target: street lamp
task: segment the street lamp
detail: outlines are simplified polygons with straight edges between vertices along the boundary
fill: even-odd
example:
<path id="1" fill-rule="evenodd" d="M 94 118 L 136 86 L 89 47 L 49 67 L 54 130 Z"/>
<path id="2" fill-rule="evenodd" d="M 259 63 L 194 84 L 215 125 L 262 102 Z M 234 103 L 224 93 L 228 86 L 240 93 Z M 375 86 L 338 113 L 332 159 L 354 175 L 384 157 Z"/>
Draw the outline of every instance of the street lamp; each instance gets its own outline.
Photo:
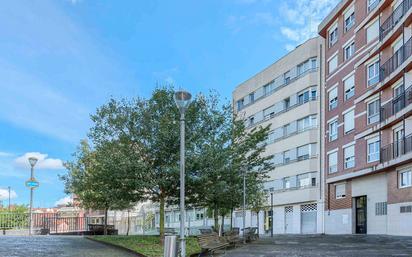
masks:
<path id="1" fill-rule="evenodd" d="M 30 188 L 30 197 L 29 222 L 29 235 L 33 234 L 32 233 L 32 217 L 33 199 L 33 192 L 34 188 L 32 185 Z M 34 157 L 31 157 L 28 159 L 31 167 L 31 172 L 30 181 L 35 181 L 34 176 L 34 167 L 36 164 L 38 160 L 38 159 Z"/>
<path id="2" fill-rule="evenodd" d="M 174 99 L 178 108 L 180 112 L 180 229 L 181 251 L 181 257 L 186 257 L 185 236 L 185 113 L 190 103 L 191 97 L 191 93 L 184 91 L 176 91 L 174 97 Z"/>

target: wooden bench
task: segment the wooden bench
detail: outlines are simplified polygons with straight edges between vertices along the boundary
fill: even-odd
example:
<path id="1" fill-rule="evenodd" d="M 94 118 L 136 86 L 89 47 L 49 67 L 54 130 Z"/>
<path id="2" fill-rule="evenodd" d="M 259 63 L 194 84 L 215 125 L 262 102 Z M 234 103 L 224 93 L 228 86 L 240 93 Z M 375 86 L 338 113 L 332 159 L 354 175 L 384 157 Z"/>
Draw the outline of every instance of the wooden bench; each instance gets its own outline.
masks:
<path id="1" fill-rule="evenodd" d="M 257 228 L 255 227 L 249 227 L 244 229 L 243 228 L 244 237 L 246 238 L 246 242 L 250 242 L 258 239 Z"/>
<path id="2" fill-rule="evenodd" d="M 214 256 L 214 253 L 219 250 L 226 250 L 226 249 L 230 244 L 225 240 L 221 238 L 215 233 L 210 233 L 212 234 L 204 234 L 197 236 L 198 243 L 201 248 L 201 253 L 197 256 L 204 256 L 204 254 L 207 254 L 207 256 Z"/>
<path id="3" fill-rule="evenodd" d="M 174 228 L 167 227 L 169 228 L 164 228 L 164 233 L 166 236 L 173 235 L 177 235 L 176 229 Z M 157 228 L 157 230 L 160 234 L 160 228 Z"/>
<path id="4" fill-rule="evenodd" d="M 94 235 L 104 235 L 104 225 L 102 224 L 88 224 L 88 230 Z M 107 225 L 107 235 L 116 235 L 118 234 L 118 230 L 117 229 L 116 230 L 114 225 Z"/>

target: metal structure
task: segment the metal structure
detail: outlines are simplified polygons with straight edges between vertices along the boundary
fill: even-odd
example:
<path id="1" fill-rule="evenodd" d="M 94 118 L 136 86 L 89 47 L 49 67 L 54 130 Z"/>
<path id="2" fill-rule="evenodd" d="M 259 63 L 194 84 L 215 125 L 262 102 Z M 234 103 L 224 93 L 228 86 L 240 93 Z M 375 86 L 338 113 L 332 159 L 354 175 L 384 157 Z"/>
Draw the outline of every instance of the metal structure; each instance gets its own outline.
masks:
<path id="1" fill-rule="evenodd" d="M 190 103 L 191 97 L 191 93 L 184 91 L 177 91 L 174 96 L 175 101 L 178 108 L 180 112 L 180 223 L 181 257 L 186 257 L 185 231 L 185 113 Z"/>
<path id="2" fill-rule="evenodd" d="M 246 221 L 246 170 L 244 170 L 243 173 L 243 243 L 246 244 L 246 237 L 245 233 Z"/>
<path id="3" fill-rule="evenodd" d="M 33 199 L 33 192 L 35 187 L 34 186 L 30 186 L 30 199 L 29 216 L 29 235 L 32 235 L 32 217 Z M 36 164 L 38 160 L 38 159 L 34 157 L 31 157 L 28 159 L 31 167 L 31 172 L 30 181 L 35 181 L 34 176 L 34 167 Z"/>

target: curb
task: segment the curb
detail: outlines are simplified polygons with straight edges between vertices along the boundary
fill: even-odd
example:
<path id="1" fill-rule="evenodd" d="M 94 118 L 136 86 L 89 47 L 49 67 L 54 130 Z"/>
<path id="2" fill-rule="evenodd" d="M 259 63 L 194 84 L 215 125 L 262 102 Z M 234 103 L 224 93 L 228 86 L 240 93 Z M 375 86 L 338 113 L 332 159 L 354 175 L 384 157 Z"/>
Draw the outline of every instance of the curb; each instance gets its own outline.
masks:
<path id="1" fill-rule="evenodd" d="M 122 250 L 132 254 L 138 257 L 149 257 L 147 256 L 142 254 L 134 251 L 128 248 L 118 245 L 113 244 L 108 242 L 100 241 L 88 236 L 83 237 L 87 239 L 89 239 L 88 240 L 102 244 L 108 246 Z"/>

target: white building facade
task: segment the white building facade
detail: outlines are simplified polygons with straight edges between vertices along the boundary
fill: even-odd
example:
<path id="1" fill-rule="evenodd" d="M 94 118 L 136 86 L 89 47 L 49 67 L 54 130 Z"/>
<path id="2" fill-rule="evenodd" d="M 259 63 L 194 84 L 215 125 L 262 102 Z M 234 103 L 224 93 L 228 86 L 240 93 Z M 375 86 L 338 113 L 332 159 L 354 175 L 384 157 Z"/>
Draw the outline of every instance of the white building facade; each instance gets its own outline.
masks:
<path id="1" fill-rule="evenodd" d="M 233 105 L 236 113 L 245 120 L 248 129 L 252 129 L 258 126 L 266 127 L 269 123 L 271 127 L 269 137 L 266 143 L 265 155 L 273 155 L 274 169 L 269 172 L 270 179 L 265 183 L 265 190 L 267 194 L 267 210 L 258 214 L 248 212 L 246 220 L 246 226 L 259 226 L 260 234 L 271 234 L 271 230 L 276 234 L 308 234 L 323 233 L 323 211 L 324 207 L 320 158 L 320 90 L 321 45 L 322 41 L 318 38 L 313 38 L 304 43 L 273 64 L 238 86 L 233 93 Z M 241 211 L 240 214 L 235 213 L 234 226 L 243 227 Z M 257 224 L 257 215 L 259 215 L 259 224 Z"/>

